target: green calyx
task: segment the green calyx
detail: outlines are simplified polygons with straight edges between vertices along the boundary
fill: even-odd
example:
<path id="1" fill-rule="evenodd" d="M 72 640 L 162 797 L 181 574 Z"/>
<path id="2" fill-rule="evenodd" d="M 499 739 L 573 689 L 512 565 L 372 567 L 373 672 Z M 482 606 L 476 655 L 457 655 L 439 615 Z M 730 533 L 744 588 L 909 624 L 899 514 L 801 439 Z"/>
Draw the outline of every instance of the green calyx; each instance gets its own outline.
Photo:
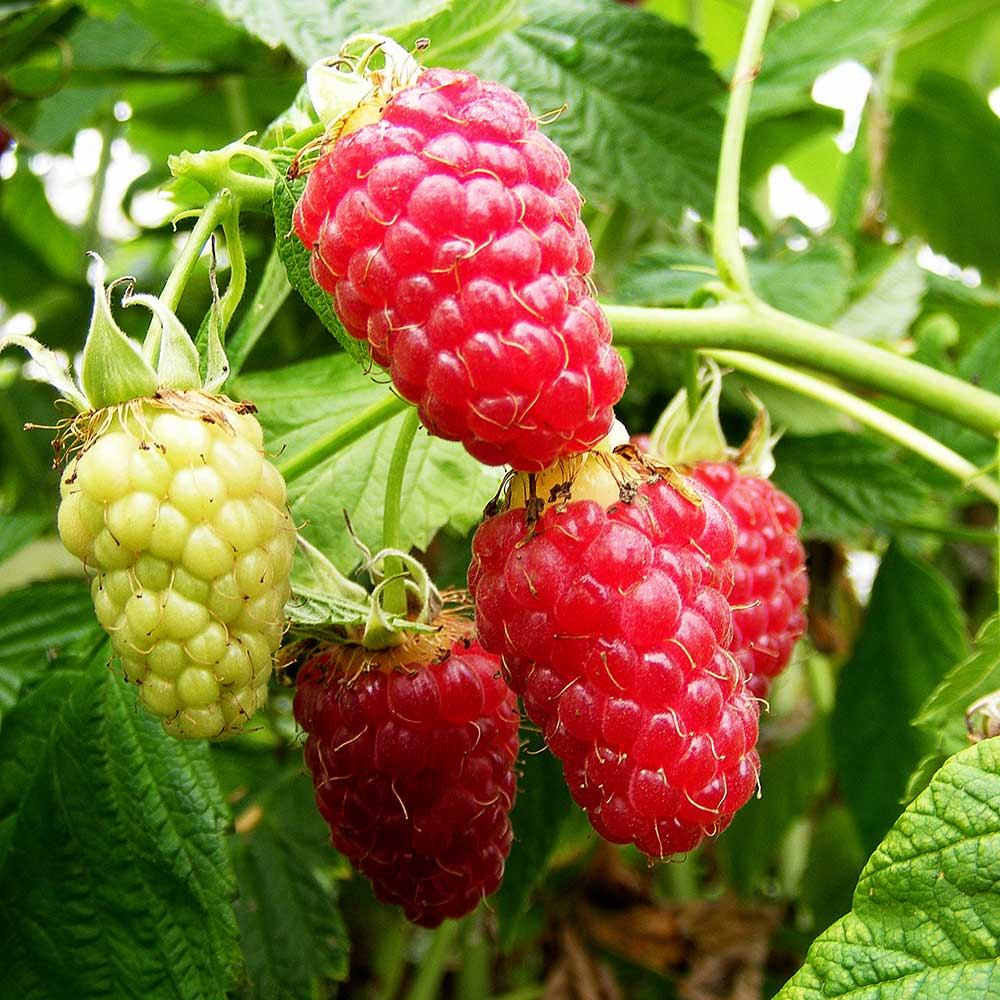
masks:
<path id="1" fill-rule="evenodd" d="M 760 400 L 748 393 L 748 397 L 756 410 L 756 416 L 750 433 L 741 447 L 735 450 L 728 445 L 720 422 L 719 411 L 722 383 L 722 375 L 717 365 L 710 360 L 700 371 L 698 377 L 700 395 L 693 412 L 689 406 L 687 389 L 681 389 L 671 401 L 659 419 L 650 435 L 650 454 L 669 465 L 684 466 L 709 461 L 734 461 L 744 473 L 768 478 L 774 469 L 773 448 L 777 438 L 772 436 L 769 415 Z"/>
<path id="2" fill-rule="evenodd" d="M 105 263 L 95 254 L 90 280 L 94 291 L 94 303 L 90 326 L 84 347 L 79 382 L 56 354 L 31 337 L 12 335 L 0 339 L 0 351 L 9 346 L 20 346 L 42 368 L 49 383 L 81 413 L 153 395 L 160 389 L 182 390 L 202 388 L 210 392 L 217 390 L 229 369 L 219 337 L 210 338 L 207 376 L 201 378 L 199 354 L 194 342 L 173 311 L 157 297 L 126 291 L 121 300 L 123 306 L 141 305 L 153 313 L 154 322 L 141 349 L 117 324 L 112 313 L 112 290 L 125 278 L 107 285 Z"/>
<path id="3" fill-rule="evenodd" d="M 431 623 L 442 608 L 443 601 L 422 563 L 400 550 L 385 549 L 373 554 L 361 543 L 357 542 L 366 557 L 364 567 L 374 583 L 371 593 L 344 575 L 314 546 L 299 536 L 299 556 L 293 600 L 286 609 L 294 631 L 303 636 L 359 645 L 371 650 L 385 649 L 403 644 L 412 633 L 433 633 L 436 629 Z M 386 608 L 383 600 L 386 590 L 401 580 L 406 589 L 408 607 L 406 614 L 398 614 Z M 386 564 L 403 567 L 398 575 L 386 575 Z"/>

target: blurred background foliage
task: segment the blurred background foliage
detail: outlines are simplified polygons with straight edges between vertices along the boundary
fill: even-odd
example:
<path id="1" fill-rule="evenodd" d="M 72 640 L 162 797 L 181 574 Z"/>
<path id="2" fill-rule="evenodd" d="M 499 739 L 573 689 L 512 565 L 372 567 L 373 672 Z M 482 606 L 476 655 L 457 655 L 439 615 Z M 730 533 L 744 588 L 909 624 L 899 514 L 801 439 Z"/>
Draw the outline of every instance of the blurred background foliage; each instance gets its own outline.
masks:
<path id="1" fill-rule="evenodd" d="M 224 798 L 220 814 L 239 884 L 235 924 L 223 933 L 242 996 L 495 997 L 745 999 L 771 995 L 796 970 L 814 936 L 849 909 L 858 873 L 903 807 L 962 738 L 909 724 L 993 608 L 992 511 L 921 462 L 858 432 L 835 412 L 743 376 L 727 377 L 725 420 L 734 442 L 748 426 L 747 387 L 764 399 L 782 431 L 776 479 L 803 507 L 813 583 L 809 634 L 789 674 L 776 686 L 761 737 L 764 789 L 721 838 L 681 862 L 649 868 L 637 854 L 599 843 L 568 798 L 551 757 L 527 753 L 508 878 L 489 908 L 437 932 L 414 931 L 378 904 L 327 845 L 290 724 L 288 694 L 276 694 L 262 734 L 190 757 L 216 772 Z M 301 88 L 304 64 L 335 49 L 353 29 L 390 28 L 402 40 L 431 37 L 427 62 L 469 67 L 519 89 L 538 115 L 569 105 L 546 130 L 569 152 L 597 252 L 596 284 L 608 301 L 687 306 L 713 274 L 708 230 L 726 87 L 747 12 L 745 0 L 652 0 L 631 6 L 603 0 L 312 0 L 5 0 L 0 6 L 0 332 L 29 332 L 73 358 L 89 324 L 88 249 L 102 253 L 113 276 L 131 274 L 145 292 L 161 287 L 184 232 L 161 193 L 170 153 L 219 147 L 284 115 Z M 779 308 L 1000 390 L 1000 7 L 996 0 L 779 2 L 753 99 L 743 172 L 745 238 L 757 292 Z M 25 737 L 24 706 L 55 647 L 85 657 L 96 641 L 78 569 L 53 540 L 56 481 L 46 432 L 22 433 L 23 423 L 53 424 L 51 395 L 18 356 L 0 358 L 0 756 Z M 275 410 L 264 422 L 276 442 L 309 423 L 314 405 L 335 422 L 354 397 L 294 402 L 309 377 L 352 370 L 312 311 L 278 279 L 268 331 L 250 355 L 240 390 Z M 441 512 L 414 528 L 441 585 L 463 582 L 475 507 L 495 484 L 486 476 L 459 517 Z M 647 430 L 679 384 L 679 363 L 665 352 L 635 352 L 622 417 L 634 434 Z M 897 411 L 981 465 L 992 462 L 990 443 L 914 407 Z M 328 471 L 326 490 L 307 512 L 334 549 L 345 495 L 364 486 Z M 275 244 L 271 218 L 246 213 L 243 224 L 252 295 Z M 421 503 L 447 510 L 462 476 L 443 454 L 432 460 Z M 196 329 L 210 302 L 207 254 L 179 312 Z M 22 790 L 13 777 L 0 782 L 0 829 Z M 132 712 L 137 741 L 153 738 Z"/>

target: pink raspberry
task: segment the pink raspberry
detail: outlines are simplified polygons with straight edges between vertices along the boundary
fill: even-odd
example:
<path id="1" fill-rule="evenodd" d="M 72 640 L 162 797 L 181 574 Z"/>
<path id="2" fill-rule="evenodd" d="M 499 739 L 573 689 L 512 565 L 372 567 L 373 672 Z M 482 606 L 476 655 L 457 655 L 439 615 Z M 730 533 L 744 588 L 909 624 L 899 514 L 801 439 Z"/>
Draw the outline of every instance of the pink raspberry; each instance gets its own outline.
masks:
<path id="1" fill-rule="evenodd" d="M 471 73 L 432 69 L 390 99 L 380 120 L 341 137 L 316 163 L 295 211 L 295 231 L 310 251 L 313 277 L 333 298 L 338 315 L 351 335 L 369 342 L 374 360 L 388 369 L 399 394 L 419 406 L 420 418 L 432 434 L 460 442 L 482 463 L 541 471 L 562 456 L 586 450 L 607 434 L 625 385 L 624 365 L 611 345 L 611 327 L 587 287 L 594 254 L 580 214 L 581 198 L 570 180 L 567 156 L 539 130 L 522 98 L 499 84 L 484 82 Z"/>
<path id="2" fill-rule="evenodd" d="M 766 479 L 742 474 L 733 463 L 707 462 L 694 466 L 690 474 L 713 494 L 735 520 L 738 532 L 737 552 L 733 561 L 734 583 L 731 599 L 734 633 L 731 649 L 749 678 L 749 687 L 757 697 L 766 698 L 771 682 L 788 664 L 793 648 L 807 626 L 804 608 L 809 588 L 804 549 L 798 536 L 802 516 L 795 502 Z"/>
<path id="3" fill-rule="evenodd" d="M 309 733 L 304 755 L 313 777 L 318 808 L 330 826 L 333 845 L 370 880 L 380 901 L 402 906 L 409 921 L 428 927 L 465 915 L 499 886 L 512 837 L 509 814 L 515 795 L 519 720 L 514 696 L 501 679 L 498 660 L 475 643 L 459 640 L 432 662 L 407 662 L 392 650 L 385 653 L 397 663 L 356 672 L 354 646 L 331 646 L 312 656 L 299 671 L 294 706 L 295 719 Z"/>
<path id="4" fill-rule="evenodd" d="M 614 843 L 632 842 L 653 858 L 691 851 L 705 836 L 723 830 L 755 789 L 760 764 L 755 748 L 759 707 L 745 687 L 744 674 L 728 649 L 733 627 L 728 597 L 737 535 L 731 517 L 702 487 L 685 482 L 697 502 L 666 480 L 648 473 L 624 485 L 621 500 L 605 505 L 588 498 L 550 505 L 533 524 L 523 509 L 515 508 L 485 521 L 474 538 L 469 584 L 476 602 L 477 626 L 482 644 L 500 655 L 511 686 L 522 696 L 525 710 L 561 761 L 571 793 L 600 834 Z"/>

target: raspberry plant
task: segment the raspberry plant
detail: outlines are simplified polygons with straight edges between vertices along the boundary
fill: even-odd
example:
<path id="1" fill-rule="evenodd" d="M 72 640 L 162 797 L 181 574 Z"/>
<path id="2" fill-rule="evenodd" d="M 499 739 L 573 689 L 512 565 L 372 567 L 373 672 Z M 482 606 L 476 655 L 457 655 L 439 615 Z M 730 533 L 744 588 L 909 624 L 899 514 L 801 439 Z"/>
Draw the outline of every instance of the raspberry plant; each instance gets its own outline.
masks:
<path id="1" fill-rule="evenodd" d="M 179 0 L 179 4 L 15 4 L 0 26 L 0 350 L 0 933 L 7 990 L 18 997 L 433 997 L 626 996 L 830 998 L 997 997 L 1000 642 L 996 614 L 1000 305 L 997 233 L 996 5 L 933 0 L 752 3 L 472 0 L 391 4 Z"/>

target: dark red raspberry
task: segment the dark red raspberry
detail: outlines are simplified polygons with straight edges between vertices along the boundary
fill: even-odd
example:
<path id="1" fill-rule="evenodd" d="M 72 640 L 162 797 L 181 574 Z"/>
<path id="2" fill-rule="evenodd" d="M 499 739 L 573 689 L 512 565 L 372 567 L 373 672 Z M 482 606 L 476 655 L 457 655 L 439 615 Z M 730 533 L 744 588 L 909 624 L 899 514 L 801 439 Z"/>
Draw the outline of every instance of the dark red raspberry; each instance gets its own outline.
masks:
<path id="1" fill-rule="evenodd" d="M 798 536 L 802 516 L 795 502 L 766 479 L 742 474 L 734 463 L 708 462 L 695 465 L 691 472 L 732 515 L 738 530 L 737 552 L 733 561 L 734 585 L 730 600 L 733 610 L 734 635 L 731 649 L 748 676 L 750 688 L 757 697 L 766 697 L 772 681 L 787 665 L 796 642 L 806 629 L 804 608 L 809 588 L 804 549 Z"/>
<path id="2" fill-rule="evenodd" d="M 746 688 L 742 670 L 727 649 L 733 625 L 727 596 L 732 585 L 729 563 L 737 545 L 734 524 L 718 502 L 689 480 L 681 489 L 654 474 L 626 483 L 620 501 L 607 505 L 585 498 L 548 506 L 533 525 L 523 509 L 513 509 L 485 521 L 475 535 L 469 581 L 476 602 L 477 624 L 482 645 L 500 654 L 512 687 L 522 696 L 526 713 L 543 731 L 547 744 L 560 759 L 573 797 L 587 812 L 595 829 L 611 842 L 632 843 L 656 859 L 692 850 L 704 837 L 722 830 L 754 791 L 760 766 L 756 750 L 758 706 Z"/>
<path id="3" fill-rule="evenodd" d="M 466 914 L 499 886 L 512 837 L 509 814 L 515 794 L 514 764 L 518 748 L 518 716 L 515 698 L 500 676 L 498 660 L 473 642 L 458 640 L 435 662 L 409 661 L 393 649 L 385 654 L 392 666 L 356 670 L 357 647 L 332 646 L 311 657 L 298 672 L 294 710 L 296 721 L 309 733 L 304 755 L 313 777 L 318 808 L 330 826 L 332 843 L 369 879 L 379 900 L 402 906 L 408 919 L 427 928 Z"/>
<path id="4" fill-rule="evenodd" d="M 626 382 L 623 363 L 611 345 L 610 326 L 587 287 L 594 256 L 565 154 L 539 130 L 524 101 L 514 92 L 469 73 L 432 69 L 390 99 L 381 119 L 339 139 L 314 167 L 295 212 L 295 232 L 312 253 L 312 273 L 318 284 L 331 294 L 338 314 L 352 336 L 369 342 L 374 360 L 387 367 L 400 394 L 418 405 L 423 424 L 436 436 L 461 441 L 472 455 L 487 464 L 541 471 L 560 457 L 587 449 L 607 434 Z"/>

